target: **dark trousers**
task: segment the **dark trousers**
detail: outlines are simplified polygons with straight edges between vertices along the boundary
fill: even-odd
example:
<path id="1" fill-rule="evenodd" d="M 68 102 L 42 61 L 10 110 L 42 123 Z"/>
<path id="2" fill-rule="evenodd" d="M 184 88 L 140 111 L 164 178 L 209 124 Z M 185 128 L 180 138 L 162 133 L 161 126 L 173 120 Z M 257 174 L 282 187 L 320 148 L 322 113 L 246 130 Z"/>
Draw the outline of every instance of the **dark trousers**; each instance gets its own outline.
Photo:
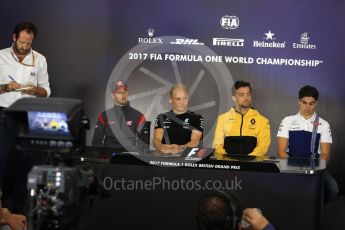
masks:
<path id="1" fill-rule="evenodd" d="M 336 197 L 339 191 L 339 187 L 336 181 L 332 175 L 329 171 L 325 170 L 324 173 L 324 204 L 326 204 L 332 200 Z"/>

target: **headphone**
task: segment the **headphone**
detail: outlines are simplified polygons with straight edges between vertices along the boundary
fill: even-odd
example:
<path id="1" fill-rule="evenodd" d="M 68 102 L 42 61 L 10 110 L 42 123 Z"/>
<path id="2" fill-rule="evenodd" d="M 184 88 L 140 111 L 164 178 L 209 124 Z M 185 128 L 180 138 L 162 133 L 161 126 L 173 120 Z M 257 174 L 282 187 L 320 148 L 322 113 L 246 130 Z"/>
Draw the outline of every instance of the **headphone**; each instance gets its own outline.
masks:
<path id="1" fill-rule="evenodd" d="M 217 197 L 221 199 L 226 204 L 228 212 L 230 213 L 224 213 L 226 216 L 223 223 L 219 224 L 218 229 L 237 230 L 239 225 L 239 221 L 241 220 L 242 213 L 242 209 L 240 205 L 239 199 L 232 193 L 227 192 L 220 190 L 215 190 L 207 193 L 202 196 L 199 200 L 199 202 L 200 202 L 205 199 L 209 199 L 213 197 Z M 206 216 L 202 215 L 197 215 L 196 218 L 197 225 L 197 229 L 202 230 L 207 230 L 211 227 L 209 222 L 211 222 Z"/>

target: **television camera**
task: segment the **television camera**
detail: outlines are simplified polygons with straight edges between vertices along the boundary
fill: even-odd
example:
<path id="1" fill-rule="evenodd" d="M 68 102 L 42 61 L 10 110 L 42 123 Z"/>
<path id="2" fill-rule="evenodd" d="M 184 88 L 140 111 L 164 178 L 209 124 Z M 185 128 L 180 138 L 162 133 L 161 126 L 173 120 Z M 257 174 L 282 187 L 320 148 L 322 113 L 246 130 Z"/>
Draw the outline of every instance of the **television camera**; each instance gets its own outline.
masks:
<path id="1" fill-rule="evenodd" d="M 37 230 L 42 229 L 46 230 L 53 229 L 79 229 L 78 224 L 80 217 L 80 209 L 84 201 L 95 193 L 96 189 L 97 180 L 93 171 L 90 167 L 87 167 L 80 162 L 80 154 L 85 144 L 85 137 L 86 131 L 89 127 L 89 122 L 85 114 L 80 100 L 57 98 L 25 98 L 15 102 L 15 103 L 5 110 L 6 114 L 5 119 L 11 124 L 15 124 L 11 128 L 16 140 L 16 147 L 18 151 L 27 151 L 32 153 L 32 157 L 36 164 L 32 169 L 28 176 L 29 208 L 29 229 Z"/>

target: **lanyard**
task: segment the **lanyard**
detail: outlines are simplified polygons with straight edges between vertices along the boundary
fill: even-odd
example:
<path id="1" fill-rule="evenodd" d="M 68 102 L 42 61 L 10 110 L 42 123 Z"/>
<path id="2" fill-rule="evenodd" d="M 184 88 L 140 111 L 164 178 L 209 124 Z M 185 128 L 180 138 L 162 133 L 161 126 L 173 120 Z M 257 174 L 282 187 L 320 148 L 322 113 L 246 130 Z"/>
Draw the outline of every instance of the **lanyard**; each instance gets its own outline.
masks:
<path id="1" fill-rule="evenodd" d="M 317 114 L 313 123 L 313 128 L 311 142 L 311 146 L 310 150 L 311 152 L 311 156 L 314 160 L 315 158 L 315 148 L 317 132 L 319 123 L 319 117 Z"/>
<path id="2" fill-rule="evenodd" d="M 170 140 L 169 136 L 165 127 L 164 121 L 163 114 L 159 114 L 158 116 L 159 120 L 160 123 L 162 128 L 163 128 L 164 136 L 165 144 L 171 145 L 170 144 Z"/>

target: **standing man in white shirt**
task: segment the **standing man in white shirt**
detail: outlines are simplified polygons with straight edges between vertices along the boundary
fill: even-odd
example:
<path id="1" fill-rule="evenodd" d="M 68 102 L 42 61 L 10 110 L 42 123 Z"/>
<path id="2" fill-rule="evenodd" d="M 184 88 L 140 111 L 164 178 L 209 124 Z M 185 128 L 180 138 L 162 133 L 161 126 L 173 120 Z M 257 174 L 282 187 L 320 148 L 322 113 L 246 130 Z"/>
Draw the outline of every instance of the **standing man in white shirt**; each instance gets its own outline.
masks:
<path id="1" fill-rule="evenodd" d="M 11 47 L 0 50 L 0 107 L 7 107 L 20 98 L 29 96 L 46 97 L 50 95 L 50 90 L 47 69 L 47 63 L 45 57 L 31 48 L 34 39 L 37 33 L 37 29 L 31 22 L 24 22 L 15 26 L 13 33 L 13 43 Z"/>
<path id="2" fill-rule="evenodd" d="M 285 117 L 280 124 L 277 136 L 278 138 L 278 156 L 281 158 L 295 157 L 314 158 L 320 158 L 326 161 L 326 162 L 330 160 L 330 153 L 332 141 L 332 138 L 330 126 L 328 122 L 320 117 L 318 115 L 315 111 L 318 103 L 319 92 L 315 87 L 307 85 L 299 89 L 299 112 L 295 115 Z M 326 170 L 324 174 L 325 178 L 325 204 L 337 195 L 339 189 L 337 183 L 329 172 Z"/>
<path id="3" fill-rule="evenodd" d="M 4 122 L 3 109 L 8 107 L 17 100 L 24 97 L 47 97 L 51 94 L 49 83 L 49 79 L 47 71 L 47 63 L 45 57 L 31 48 L 33 41 L 37 34 L 37 30 L 36 26 L 29 22 L 21 22 L 14 27 L 12 38 L 13 42 L 11 47 L 0 50 L 0 187 L 2 186 L 4 173 L 10 150 L 13 148 L 14 142 L 10 132 L 15 124 L 11 124 L 11 121 Z M 16 170 L 16 176 L 24 175 L 24 172 L 28 171 L 30 166 L 24 158 L 23 154 L 16 154 L 15 159 L 16 163 L 20 164 L 20 169 Z M 26 187 L 26 174 L 24 178 L 14 178 L 16 186 L 21 186 L 21 183 L 25 183 Z M 19 188 L 17 191 L 21 194 L 23 188 Z M 21 198 L 16 199 L 12 198 L 20 202 Z"/>

